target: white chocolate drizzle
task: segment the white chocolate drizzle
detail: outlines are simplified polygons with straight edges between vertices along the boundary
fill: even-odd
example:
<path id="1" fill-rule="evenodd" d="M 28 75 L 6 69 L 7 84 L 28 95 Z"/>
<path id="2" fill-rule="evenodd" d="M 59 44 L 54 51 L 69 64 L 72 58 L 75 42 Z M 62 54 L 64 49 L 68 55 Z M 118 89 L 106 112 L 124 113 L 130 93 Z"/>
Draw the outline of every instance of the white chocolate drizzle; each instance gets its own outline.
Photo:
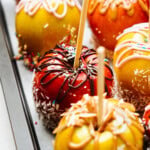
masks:
<path id="1" fill-rule="evenodd" d="M 148 7 L 146 3 L 142 0 L 91 0 L 89 7 L 89 14 L 95 13 L 94 12 L 97 7 L 98 7 L 100 14 L 105 14 L 109 8 L 112 10 L 111 15 L 112 19 L 116 19 L 117 15 L 117 7 L 119 6 L 126 10 L 128 15 L 131 16 L 135 13 L 135 11 L 134 4 L 138 2 L 141 7 L 143 10 L 144 11 L 148 14 Z"/>
<path id="2" fill-rule="evenodd" d="M 52 14 L 56 17 L 59 18 L 64 18 L 67 13 L 68 6 L 73 7 L 77 7 L 80 11 L 81 9 L 81 7 L 78 1 L 79 0 L 21 0 L 18 4 L 16 8 L 16 13 L 19 13 L 23 8 L 24 10 L 28 15 L 32 16 L 41 8 L 43 8 L 48 12 Z M 58 9 L 60 5 L 63 5 L 63 12 L 61 14 L 57 12 Z"/>
<path id="3" fill-rule="evenodd" d="M 149 111 L 150 109 L 150 105 L 148 105 L 145 107 L 145 111 Z"/>
<path id="4" fill-rule="evenodd" d="M 132 32 L 137 33 L 143 34 L 142 35 L 147 37 L 148 35 L 148 34 L 144 32 L 147 32 L 149 29 L 149 27 L 147 23 L 142 23 L 134 25 L 133 26 L 124 30 L 123 33 L 118 36 L 117 39 L 118 40 L 126 34 L 127 34 Z"/>
<path id="5" fill-rule="evenodd" d="M 105 13 L 109 7 L 114 8 L 120 5 L 125 9 L 127 10 L 131 9 L 132 4 L 136 3 L 138 1 L 136 0 L 96 0 L 96 5 L 97 3 L 101 3 L 102 5 L 100 11 L 101 13 Z M 95 0 L 92 0 L 90 4 L 93 5 L 94 5 L 94 2 Z"/>
<path id="6" fill-rule="evenodd" d="M 122 34 L 117 37 L 117 40 L 121 39 L 124 36 L 130 33 L 133 33 L 142 35 L 143 37 L 143 42 L 139 42 L 135 40 L 135 42 L 133 39 L 129 39 L 124 41 L 120 44 L 119 43 L 115 49 L 115 53 L 116 52 L 119 54 L 117 58 L 115 66 L 119 68 L 120 67 L 126 63 L 131 60 L 138 59 L 145 59 L 150 60 L 150 44 L 148 44 L 146 40 L 145 42 L 144 39 L 148 40 L 148 32 L 149 30 L 148 23 L 142 23 L 132 26 L 132 27 L 125 30 L 124 31 Z M 149 53 L 147 55 L 143 55 L 143 52 Z M 128 56 L 124 57 L 127 53 L 129 54 Z"/>
<path id="7" fill-rule="evenodd" d="M 54 133 L 58 133 L 62 132 L 67 128 L 71 128 L 72 130 L 69 138 L 70 140 L 67 144 L 68 144 L 68 149 L 71 150 L 76 150 L 83 149 L 87 146 L 89 142 L 94 141 L 94 149 L 100 149 L 98 145 L 102 143 L 98 141 L 101 135 L 101 134 L 107 131 L 111 132 L 113 136 L 114 140 L 114 145 L 113 150 L 118 150 L 120 146 L 117 142 L 118 137 L 119 138 L 123 141 L 123 145 L 127 148 L 136 150 L 139 149 L 136 143 L 136 139 L 138 140 L 135 135 L 135 131 L 131 129 L 134 127 L 138 130 L 141 135 L 143 134 L 144 130 L 138 118 L 138 114 L 135 113 L 135 109 L 133 105 L 125 102 L 114 99 L 103 99 L 104 106 L 103 119 L 101 127 L 97 125 L 97 107 L 95 107 L 98 103 L 98 98 L 97 96 L 91 97 L 88 95 L 84 95 L 82 99 L 75 104 L 72 104 L 72 107 L 66 112 L 62 115 L 63 117 L 58 126 L 53 132 Z M 75 135 L 74 129 L 77 127 L 82 128 L 82 126 L 86 126 L 88 129 L 89 135 L 79 143 L 76 143 L 71 140 L 74 133 Z M 134 142 L 129 141 L 123 134 L 126 130 L 127 129 L 129 129 L 130 134 L 133 135 L 134 141 Z"/>

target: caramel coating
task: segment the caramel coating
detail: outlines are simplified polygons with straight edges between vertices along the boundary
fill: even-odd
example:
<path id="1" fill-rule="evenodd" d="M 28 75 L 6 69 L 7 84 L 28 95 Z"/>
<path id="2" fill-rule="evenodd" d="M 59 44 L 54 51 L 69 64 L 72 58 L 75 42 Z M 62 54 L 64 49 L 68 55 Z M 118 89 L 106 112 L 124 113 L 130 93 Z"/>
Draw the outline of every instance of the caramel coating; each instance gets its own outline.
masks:
<path id="1" fill-rule="evenodd" d="M 142 23 L 144 24 L 139 24 L 135 25 L 132 27 L 125 30 L 118 38 L 118 43 L 115 49 L 114 58 L 114 66 L 115 74 L 118 84 L 121 88 L 121 91 L 122 89 L 124 94 L 126 90 L 127 97 L 126 100 L 134 104 L 138 111 L 143 111 L 145 106 L 150 102 L 150 98 L 148 98 L 150 95 L 150 77 L 149 79 L 150 73 L 150 67 L 149 69 L 150 63 L 150 46 L 148 42 L 148 38 L 149 32 L 148 23 Z"/>
<path id="2" fill-rule="evenodd" d="M 38 53 L 43 54 L 48 50 L 55 47 L 57 43 L 61 42 L 64 38 L 70 38 L 70 36 L 72 36 L 72 40 L 76 41 L 80 17 L 80 10 L 76 5 L 74 6 L 70 6 L 67 2 L 67 0 L 63 3 L 59 3 L 57 10 L 56 10 L 51 8 L 48 12 L 48 10 L 44 7 L 46 5 L 46 1 L 42 1 L 37 0 L 31 3 L 27 5 L 28 1 L 22 3 L 23 0 L 18 4 L 18 8 L 20 6 L 18 9 L 16 16 L 16 31 L 19 41 L 19 45 L 22 51 L 24 50 L 24 45 L 26 45 L 26 49 L 27 51 L 36 55 Z M 55 7 L 56 3 L 55 4 L 54 0 L 52 6 Z M 53 9 L 57 12 L 52 11 Z M 47 4 L 47 6 L 51 6 L 50 5 Z M 38 3 L 34 4 L 34 2 Z M 33 7 L 32 9 L 29 7 Z M 48 1 L 51 2 L 51 0 Z"/>
<path id="3" fill-rule="evenodd" d="M 134 113 L 135 109 L 131 104 L 116 100 L 117 99 L 104 99 L 104 108 L 105 108 L 102 126 L 98 127 L 97 122 L 97 109 L 96 107 L 98 103 L 98 97 L 91 97 L 87 95 L 84 95 L 82 100 L 77 103 L 72 105 L 68 112 L 65 113 L 59 125 L 55 130 L 54 133 L 57 133 L 54 146 L 54 150 L 59 150 L 61 149 L 66 150 L 112 150 L 112 149 L 116 150 L 120 148 L 127 150 L 142 150 L 143 140 L 143 134 L 144 130 L 137 117 L 137 114 Z"/>

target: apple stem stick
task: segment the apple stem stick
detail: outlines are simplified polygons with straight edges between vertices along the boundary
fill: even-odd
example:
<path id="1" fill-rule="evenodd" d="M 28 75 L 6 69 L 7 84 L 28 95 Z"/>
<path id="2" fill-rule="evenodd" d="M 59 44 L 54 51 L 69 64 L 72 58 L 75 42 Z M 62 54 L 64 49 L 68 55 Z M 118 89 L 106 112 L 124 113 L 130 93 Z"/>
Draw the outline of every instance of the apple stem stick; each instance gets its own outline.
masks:
<path id="1" fill-rule="evenodd" d="M 78 68 L 79 64 L 79 61 L 82 49 L 82 47 L 84 32 L 85 24 L 87 16 L 87 13 L 89 0 L 84 0 L 83 2 L 81 16 L 80 20 L 79 31 L 77 40 L 76 53 L 74 64 L 74 69 Z"/>
<path id="2" fill-rule="evenodd" d="M 98 55 L 98 78 L 97 82 L 98 80 L 97 87 L 98 100 L 99 98 L 98 102 L 97 111 L 98 123 L 99 127 L 101 126 L 103 117 L 103 100 L 104 96 L 103 98 L 104 90 L 104 65 L 105 51 L 104 47 L 100 47 L 97 49 Z"/>

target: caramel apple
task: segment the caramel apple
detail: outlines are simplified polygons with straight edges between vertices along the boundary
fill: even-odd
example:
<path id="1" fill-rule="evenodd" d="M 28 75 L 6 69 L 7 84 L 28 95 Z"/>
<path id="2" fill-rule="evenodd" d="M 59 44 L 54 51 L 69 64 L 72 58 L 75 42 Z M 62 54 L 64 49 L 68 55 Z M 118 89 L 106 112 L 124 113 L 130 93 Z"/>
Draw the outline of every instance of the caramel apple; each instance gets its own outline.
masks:
<path id="1" fill-rule="evenodd" d="M 107 57 L 108 57 L 112 58 L 114 49 L 116 44 L 117 43 L 116 38 L 123 30 L 137 23 L 146 22 L 148 21 L 148 0 L 90 0 L 89 5 L 88 14 L 88 18 L 90 26 L 93 32 L 96 37 L 95 37 L 97 45 L 101 45 L 106 47 L 109 51 L 107 51 Z"/>
<path id="2" fill-rule="evenodd" d="M 56 48 L 49 51 L 42 57 L 40 59 L 34 74 L 33 85 L 33 93 L 36 106 L 38 113 L 42 114 L 45 125 L 52 130 L 56 126 L 60 118 L 60 115 L 68 108 L 69 108 L 71 103 L 74 103 L 81 99 L 84 94 L 97 95 L 97 57 L 96 50 L 92 49 L 88 49 L 87 47 L 83 47 L 78 68 L 74 69 L 73 64 L 74 63 L 75 51 L 76 48 L 69 45 L 64 44 L 56 46 Z M 105 92 L 107 93 L 107 97 L 111 97 L 111 91 L 113 80 L 113 74 L 111 69 L 107 60 L 105 60 Z"/>
<path id="3" fill-rule="evenodd" d="M 67 150 L 115 150 L 119 149 L 128 150 L 143 150 L 143 137 L 144 129 L 139 120 L 136 113 L 134 112 L 135 110 L 134 106 L 131 104 L 111 98 L 109 99 L 104 99 L 104 109 L 102 125 L 98 126 L 97 116 L 97 112 L 98 98 L 97 96 L 91 97 L 88 95 L 84 95 L 82 99 L 78 102 L 76 104 L 72 104 L 72 106 L 67 112 L 63 114 L 63 117 L 60 122 L 58 126 L 54 131 L 56 134 L 56 138 L 54 144 L 54 150 L 62 150 L 60 149 Z"/>
<path id="4" fill-rule="evenodd" d="M 114 68 L 118 86 L 121 97 L 122 97 L 127 101 L 134 104 L 136 108 L 137 111 L 143 112 L 145 107 L 150 101 L 150 83 L 149 79 L 150 73 L 150 67 L 149 69 L 150 63 L 150 44 L 148 43 L 149 31 L 149 27 L 148 23 L 143 23 L 132 26 L 132 27 L 127 29 L 117 38 L 118 42 L 116 48 L 115 47 L 114 60 Z"/>
<path id="5" fill-rule="evenodd" d="M 75 44 L 77 36 L 80 17 L 80 5 L 77 0 L 56 0 L 58 1 L 52 0 L 21 0 L 18 4 L 16 8 L 16 32 L 19 42 L 19 57 L 17 57 L 17 59 L 21 58 L 24 59 L 25 65 L 32 69 L 34 68 L 36 63 L 37 63 L 37 58 L 41 55 L 42 55 L 48 50 L 55 47 L 57 43 L 66 42 L 73 44 Z"/>

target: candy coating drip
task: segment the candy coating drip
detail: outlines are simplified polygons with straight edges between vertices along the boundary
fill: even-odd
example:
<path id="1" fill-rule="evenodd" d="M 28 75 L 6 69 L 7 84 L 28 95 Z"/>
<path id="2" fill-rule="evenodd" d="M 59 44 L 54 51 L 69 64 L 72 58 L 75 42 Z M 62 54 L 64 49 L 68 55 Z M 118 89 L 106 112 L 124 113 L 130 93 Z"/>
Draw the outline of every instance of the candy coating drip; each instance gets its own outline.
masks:
<path id="1" fill-rule="evenodd" d="M 108 10 L 110 7 L 111 11 L 111 19 L 114 20 L 117 18 L 117 10 L 118 12 L 117 7 L 119 6 L 125 9 L 126 10 L 128 15 L 131 16 L 135 13 L 134 4 L 138 2 L 139 2 L 140 5 L 144 12 L 145 11 L 148 15 L 148 8 L 146 4 L 141 0 L 91 0 L 91 2 L 89 8 L 89 14 L 95 13 L 94 12 L 97 7 L 99 7 L 99 10 L 100 14 L 105 14 Z"/>
<path id="2" fill-rule="evenodd" d="M 17 6 L 16 8 L 16 12 L 19 13 L 23 8 L 27 14 L 31 16 L 35 15 L 37 11 L 41 8 L 43 8 L 48 12 L 52 14 L 56 17 L 59 18 L 64 18 L 67 13 L 67 8 L 68 6 L 73 7 L 77 7 L 80 11 L 81 9 L 80 5 L 78 1 L 79 0 L 21 0 Z M 60 5 L 63 5 L 64 9 L 63 7 L 63 11 L 60 15 L 57 11 Z"/>

